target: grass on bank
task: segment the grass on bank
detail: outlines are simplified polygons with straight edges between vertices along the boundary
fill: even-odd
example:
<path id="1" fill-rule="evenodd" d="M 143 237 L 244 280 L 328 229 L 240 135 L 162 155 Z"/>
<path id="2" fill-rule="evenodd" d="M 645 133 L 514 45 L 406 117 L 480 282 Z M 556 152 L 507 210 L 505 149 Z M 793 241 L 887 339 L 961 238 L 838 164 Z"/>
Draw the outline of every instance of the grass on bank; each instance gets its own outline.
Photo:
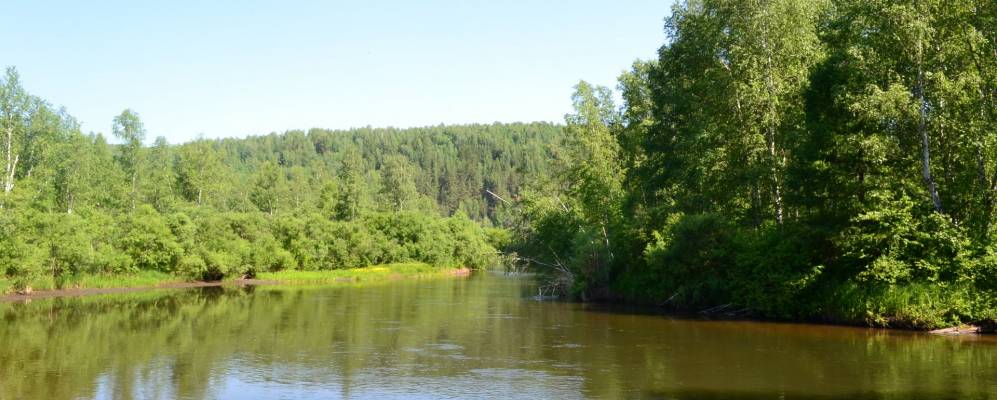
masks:
<path id="1" fill-rule="evenodd" d="M 276 272 L 266 272 L 257 274 L 256 279 L 277 282 L 285 284 L 305 284 L 314 285 L 340 283 L 357 283 L 385 281 L 404 278 L 408 279 L 447 276 L 454 275 L 458 268 L 438 267 L 422 263 L 398 263 L 358 268 L 313 271 L 288 270 Z M 134 273 L 120 274 L 80 275 L 67 277 L 57 281 L 51 277 L 40 277 L 32 281 L 28 286 L 37 291 L 65 289 L 144 288 L 189 281 L 181 277 L 157 271 L 139 271 Z M 0 278 L 0 295 L 15 292 L 15 285 L 9 280 Z M 230 281 L 237 278 L 233 277 L 225 280 Z"/>
<path id="2" fill-rule="evenodd" d="M 64 289 L 94 289 L 117 288 L 152 287 L 168 283 L 183 282 L 184 278 L 158 271 L 138 271 L 133 273 L 119 274 L 84 274 L 61 277 L 57 279 L 50 276 L 42 276 L 31 281 L 27 286 L 36 291 L 40 291 Z M 9 294 L 16 291 L 15 285 L 9 280 L 0 278 L 0 294 Z"/>
<path id="3" fill-rule="evenodd" d="M 422 263 L 399 263 L 395 264 L 380 265 L 360 268 L 310 271 L 290 270 L 260 273 L 256 275 L 257 279 L 290 284 L 318 284 L 375 282 L 403 278 L 426 278 L 453 275 L 458 268 L 437 267 Z"/>

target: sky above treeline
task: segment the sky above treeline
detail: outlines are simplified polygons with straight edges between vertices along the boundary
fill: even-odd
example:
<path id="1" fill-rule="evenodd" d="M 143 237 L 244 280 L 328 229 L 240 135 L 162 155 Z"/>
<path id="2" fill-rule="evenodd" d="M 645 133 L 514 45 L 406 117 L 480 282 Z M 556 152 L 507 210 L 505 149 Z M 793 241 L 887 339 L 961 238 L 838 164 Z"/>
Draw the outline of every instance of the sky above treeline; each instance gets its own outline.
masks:
<path id="1" fill-rule="evenodd" d="M 81 122 L 84 132 L 109 132 L 113 117 L 128 107 L 140 113 L 150 137 L 165 136 L 174 144 L 198 137 L 234 137 L 309 128 L 404 127 L 446 124 L 528 121 L 561 121 L 570 108 L 571 87 L 580 79 L 615 87 L 615 77 L 637 59 L 655 58 L 656 49 L 664 42 L 663 21 L 672 7 L 670 0 L 578 1 L 495 0 L 449 1 L 117 1 L 91 2 L 28 0 L 5 0 L 0 25 L 0 65 L 17 67 L 27 91 L 65 108 Z"/>

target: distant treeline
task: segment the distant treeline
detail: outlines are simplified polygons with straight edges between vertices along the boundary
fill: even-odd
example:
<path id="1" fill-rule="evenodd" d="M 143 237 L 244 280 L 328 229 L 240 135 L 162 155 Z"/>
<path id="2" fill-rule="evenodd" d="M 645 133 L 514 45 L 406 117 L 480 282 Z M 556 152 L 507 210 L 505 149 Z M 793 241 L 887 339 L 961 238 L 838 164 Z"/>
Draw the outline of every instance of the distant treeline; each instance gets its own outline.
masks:
<path id="1" fill-rule="evenodd" d="M 55 287 L 68 276 L 135 272 L 142 270 L 163 271 L 201 280 L 280 269 L 329 269 L 408 261 L 480 267 L 497 259 L 492 240 L 502 240 L 498 230 L 487 234 L 482 226 L 503 226 L 509 218 L 497 204 L 515 199 L 527 176 L 545 176 L 564 127 L 547 123 L 446 126 L 406 129 L 309 130 L 240 139 L 201 139 L 175 146 L 160 137 L 146 147 L 146 132 L 137 113 L 127 109 L 114 119 L 112 133 L 120 144 L 110 144 L 103 134 L 84 134 L 70 114 L 25 91 L 13 67 L 0 80 L 0 162 L 6 166 L 0 177 L 0 273 L 22 288 L 38 282 Z"/>
<path id="2" fill-rule="evenodd" d="M 551 283 L 577 296 L 621 298 L 675 308 L 721 313 L 929 328 L 997 318 L 997 249 L 994 200 L 997 193 L 997 3 L 989 0 L 940 1 L 844 0 L 692 0 L 680 2 L 664 25 L 668 38 L 656 61 L 638 62 L 618 80 L 624 107 L 614 107 L 610 90 L 580 83 L 574 97 L 576 113 L 568 116 L 562 168 L 523 197 L 518 252 L 560 279 Z"/>
<path id="3" fill-rule="evenodd" d="M 460 211 L 475 220 L 501 226 L 507 217 L 498 205 L 504 200 L 511 201 L 529 178 L 549 174 L 551 156 L 563 135 L 563 126 L 547 123 L 496 123 L 488 125 L 437 126 L 405 129 L 385 128 L 362 128 L 347 130 L 312 129 L 307 132 L 297 131 L 240 139 L 224 139 L 207 142 L 217 154 L 221 165 L 229 167 L 242 183 L 234 189 L 214 189 L 219 195 L 215 201 L 221 205 L 253 210 L 251 192 L 253 175 L 272 164 L 280 169 L 290 187 L 295 187 L 294 192 L 280 200 L 275 212 L 297 210 L 303 207 L 317 207 L 335 191 L 352 190 L 350 173 L 355 170 L 363 187 L 358 190 L 356 201 L 361 209 L 382 207 L 393 201 L 428 201 L 428 210 L 450 215 Z M 178 146 L 180 163 L 186 148 L 205 145 L 200 141 Z M 392 198 L 392 190 L 413 190 L 402 194 L 405 199 Z M 187 190 L 186 200 L 194 200 L 193 191 Z"/>

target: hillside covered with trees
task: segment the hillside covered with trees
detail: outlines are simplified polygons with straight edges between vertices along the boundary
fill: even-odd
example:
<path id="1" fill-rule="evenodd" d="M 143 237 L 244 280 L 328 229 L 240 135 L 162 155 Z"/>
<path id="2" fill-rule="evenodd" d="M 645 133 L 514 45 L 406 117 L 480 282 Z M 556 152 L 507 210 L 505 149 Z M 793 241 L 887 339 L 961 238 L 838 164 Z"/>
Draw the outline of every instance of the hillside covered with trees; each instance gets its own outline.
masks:
<path id="1" fill-rule="evenodd" d="M 553 275 L 550 285 L 579 297 L 621 299 L 692 311 L 904 327 L 932 328 L 997 318 L 997 250 L 994 200 L 997 193 L 997 4 L 992 1 L 792 0 L 687 0 L 676 6 L 664 25 L 668 38 L 655 61 L 638 62 L 618 79 L 623 107 L 613 105 L 611 89 L 580 83 L 574 96 L 575 113 L 568 116 L 566 146 L 553 178 L 533 186 L 523 198 L 517 234 L 519 254 Z"/>
<path id="2" fill-rule="evenodd" d="M 211 279 L 290 269 L 320 270 L 414 261 L 443 266 L 481 267 L 497 261 L 495 245 L 504 236 L 490 226 L 502 226 L 509 218 L 497 204 L 515 199 L 526 176 L 545 176 L 552 148 L 561 139 L 563 127 L 545 123 L 444 126 L 408 129 L 309 130 L 238 139 L 202 139 L 174 146 L 159 136 L 148 147 L 146 133 L 138 114 L 127 109 L 113 120 L 114 145 L 103 134 L 84 134 L 73 117 L 23 89 L 17 72 L 11 67 L 0 81 L 0 160 L 4 165 L 0 206 L 0 273 L 18 287 L 59 287 L 66 279 L 80 275 L 123 274 L 154 270 L 193 279 Z"/>

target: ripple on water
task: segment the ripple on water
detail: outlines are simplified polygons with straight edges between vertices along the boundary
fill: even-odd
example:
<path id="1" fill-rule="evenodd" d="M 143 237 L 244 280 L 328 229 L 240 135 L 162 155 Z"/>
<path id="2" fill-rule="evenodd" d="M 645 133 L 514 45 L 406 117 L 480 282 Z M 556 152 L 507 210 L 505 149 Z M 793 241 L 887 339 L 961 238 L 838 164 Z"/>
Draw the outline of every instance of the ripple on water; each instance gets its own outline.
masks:
<path id="1" fill-rule="evenodd" d="M 524 319 L 524 317 L 506 314 L 488 314 L 483 316 L 480 318 L 489 319 L 496 319 L 513 320 Z"/>
<path id="2" fill-rule="evenodd" d="M 430 344 L 427 346 L 435 350 L 444 351 L 459 351 L 464 349 L 463 346 L 451 343 L 438 343 L 436 344 Z"/>

